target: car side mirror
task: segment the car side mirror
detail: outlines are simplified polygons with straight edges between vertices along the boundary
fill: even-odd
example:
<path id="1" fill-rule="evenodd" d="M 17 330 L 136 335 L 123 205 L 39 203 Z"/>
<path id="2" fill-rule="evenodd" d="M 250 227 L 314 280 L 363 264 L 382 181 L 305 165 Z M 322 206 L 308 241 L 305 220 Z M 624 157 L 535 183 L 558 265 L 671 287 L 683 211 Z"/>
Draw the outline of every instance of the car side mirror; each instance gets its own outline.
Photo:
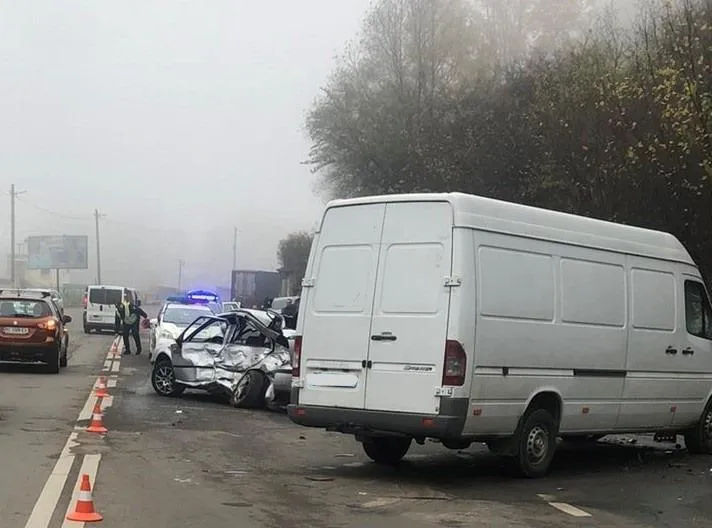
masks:
<path id="1" fill-rule="evenodd" d="M 142 304 L 141 300 L 137 300 L 136 305 L 138 307 L 140 307 Z"/>
<path id="2" fill-rule="evenodd" d="M 62 320 L 64 324 L 67 324 L 72 322 L 72 317 L 69 315 L 63 315 Z"/>

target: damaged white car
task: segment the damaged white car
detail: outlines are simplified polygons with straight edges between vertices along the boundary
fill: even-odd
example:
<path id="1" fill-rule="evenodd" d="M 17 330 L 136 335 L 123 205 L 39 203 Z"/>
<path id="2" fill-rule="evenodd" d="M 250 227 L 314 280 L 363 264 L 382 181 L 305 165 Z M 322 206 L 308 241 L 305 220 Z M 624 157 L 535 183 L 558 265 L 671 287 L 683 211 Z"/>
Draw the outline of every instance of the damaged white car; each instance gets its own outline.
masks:
<path id="1" fill-rule="evenodd" d="M 233 312 L 210 316 L 201 316 L 188 326 L 174 341 L 166 340 L 157 343 L 151 379 L 154 390 L 161 396 L 179 396 L 186 388 L 199 389 L 226 396 L 233 406 L 248 408 L 258 408 L 270 403 L 288 402 L 291 388 L 291 365 L 290 342 L 282 332 L 283 321 L 278 314 L 265 312 L 257 315 L 254 310 L 238 310 Z"/>

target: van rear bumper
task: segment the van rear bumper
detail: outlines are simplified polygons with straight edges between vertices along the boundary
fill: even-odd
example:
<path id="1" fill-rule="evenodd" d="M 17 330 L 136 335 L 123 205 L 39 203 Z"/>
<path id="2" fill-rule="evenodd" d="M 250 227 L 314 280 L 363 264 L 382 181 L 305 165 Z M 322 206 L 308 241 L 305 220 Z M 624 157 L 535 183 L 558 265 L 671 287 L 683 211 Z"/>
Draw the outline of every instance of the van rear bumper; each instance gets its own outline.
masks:
<path id="1" fill-rule="evenodd" d="M 466 398 L 442 398 L 439 414 L 434 415 L 333 407 L 290 404 L 287 408 L 289 417 L 294 423 L 309 427 L 315 427 L 350 434 L 400 434 L 415 437 L 446 438 L 458 438 L 462 434 L 470 401 Z"/>

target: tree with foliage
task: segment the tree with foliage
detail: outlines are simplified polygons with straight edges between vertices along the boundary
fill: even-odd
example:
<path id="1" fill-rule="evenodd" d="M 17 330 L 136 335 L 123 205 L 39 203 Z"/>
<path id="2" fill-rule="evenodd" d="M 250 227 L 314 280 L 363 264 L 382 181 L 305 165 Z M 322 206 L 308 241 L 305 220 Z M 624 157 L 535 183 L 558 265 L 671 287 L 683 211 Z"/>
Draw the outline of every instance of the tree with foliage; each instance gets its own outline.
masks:
<path id="1" fill-rule="evenodd" d="M 379 0 L 367 16 L 359 39 L 342 59 L 309 114 L 306 125 L 314 144 L 308 160 L 321 177 L 322 191 L 331 197 L 422 191 L 462 191 L 672 232 L 682 240 L 705 271 L 712 264 L 712 239 L 707 234 L 712 226 L 712 47 L 712 3 L 708 0 L 652 0 L 646 2 L 632 26 L 623 28 L 613 13 L 598 11 L 594 26 L 592 8 L 603 0 L 511 0 Z"/>
<path id="2" fill-rule="evenodd" d="M 290 234 L 279 242 L 277 254 L 278 260 L 284 273 L 289 274 L 293 278 L 292 285 L 294 291 L 290 292 L 291 295 L 297 295 L 301 286 L 301 282 L 304 277 L 313 239 L 313 234 L 303 231 L 299 231 Z"/>

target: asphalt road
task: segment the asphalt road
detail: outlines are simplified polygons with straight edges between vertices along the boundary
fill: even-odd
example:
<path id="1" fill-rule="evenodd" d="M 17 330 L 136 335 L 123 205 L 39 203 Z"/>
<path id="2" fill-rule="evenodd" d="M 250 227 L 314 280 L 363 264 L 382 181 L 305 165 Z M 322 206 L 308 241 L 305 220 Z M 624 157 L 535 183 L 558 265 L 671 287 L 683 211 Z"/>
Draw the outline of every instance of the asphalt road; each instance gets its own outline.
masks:
<path id="1" fill-rule="evenodd" d="M 103 526 L 120 528 L 229 526 L 252 527 L 489 527 L 707 527 L 712 525 L 712 457 L 692 456 L 671 444 L 657 444 L 647 437 L 610 438 L 589 447 L 560 446 L 550 477 L 538 480 L 513 479 L 504 465 L 479 445 L 458 453 L 431 442 L 413 449 L 398 468 L 382 468 L 368 461 L 357 442 L 344 435 L 297 427 L 281 412 L 237 410 L 210 396 L 189 392 L 177 400 L 154 395 L 149 378 L 149 364 L 146 355 L 106 360 L 112 336 L 84 336 L 74 323 L 69 367 L 58 375 L 37 374 L 28 369 L 2 368 L 0 378 L 0 527 L 53 528 L 82 525 L 62 521 L 75 502 L 73 494 L 82 471 L 91 473 L 95 506 L 104 517 Z M 109 432 L 102 439 L 84 432 L 92 385 L 104 366 L 115 377 L 103 418 Z M 71 434 L 76 435 L 68 449 L 63 449 Z"/>

